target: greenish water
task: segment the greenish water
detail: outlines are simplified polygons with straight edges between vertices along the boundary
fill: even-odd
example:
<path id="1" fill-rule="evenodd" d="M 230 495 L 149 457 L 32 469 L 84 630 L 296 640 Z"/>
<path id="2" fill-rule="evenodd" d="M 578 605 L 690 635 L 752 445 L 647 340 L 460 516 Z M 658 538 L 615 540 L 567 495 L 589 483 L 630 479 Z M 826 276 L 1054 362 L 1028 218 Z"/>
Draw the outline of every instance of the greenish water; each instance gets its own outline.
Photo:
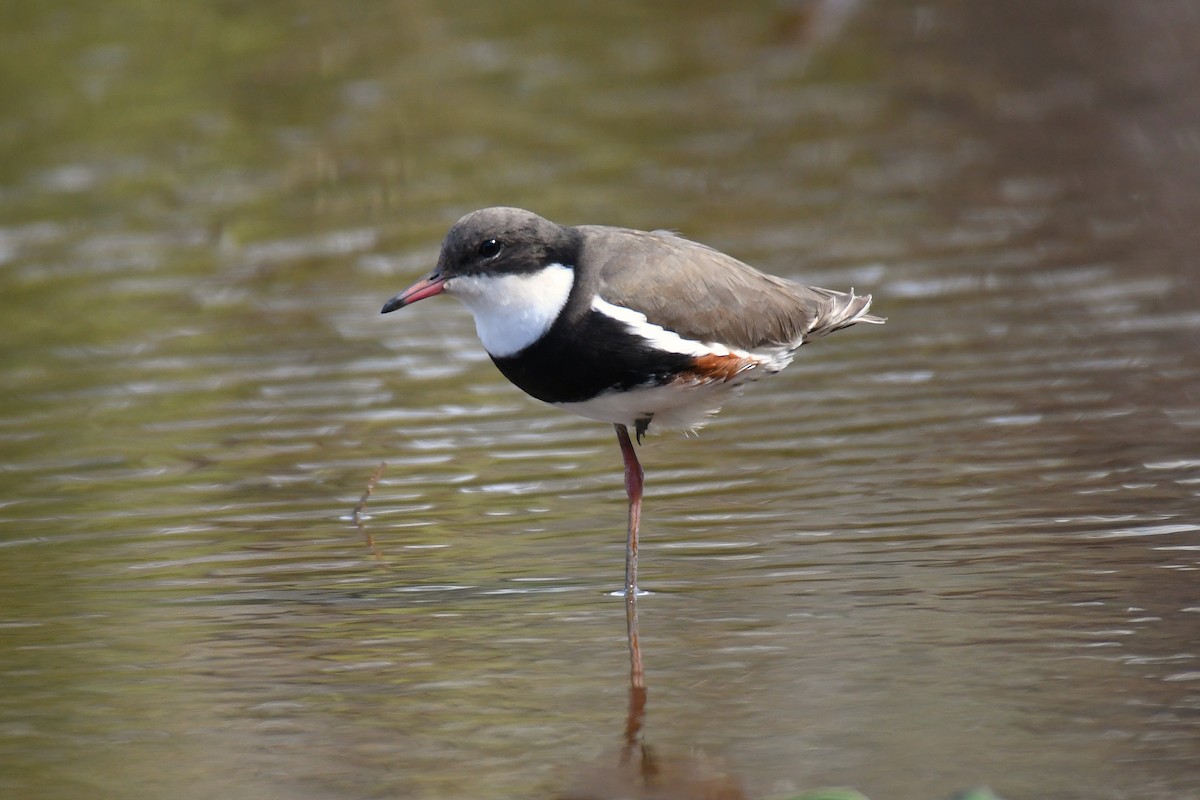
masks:
<path id="1" fill-rule="evenodd" d="M 526 206 L 558 221 L 673 228 L 776 273 L 873 293 L 888 326 L 839 332 L 731 405 L 699 438 L 652 437 L 640 451 L 647 471 L 640 617 L 648 692 L 642 736 L 660 770 L 658 797 L 703 796 L 697 785 L 736 787 L 747 797 L 781 797 L 820 785 L 851 785 L 873 798 L 920 800 L 987 783 L 1005 798 L 1179 798 L 1199 795 L 1200 303 L 1200 106 L 1195 97 L 1200 19 L 1186 2 L 618 4 L 583 6 L 400 3 L 5 3 L 0 55 L 0 794 L 6 797 L 459 798 L 629 796 L 642 776 L 620 766 L 629 692 L 621 579 L 625 519 L 619 455 L 610 429 L 540 407 L 503 382 L 478 345 L 468 313 L 446 299 L 380 318 L 379 305 L 429 267 L 446 227 L 466 210 L 499 203 Z M 364 521 L 380 559 L 349 516 L 378 462 L 388 462 Z"/>

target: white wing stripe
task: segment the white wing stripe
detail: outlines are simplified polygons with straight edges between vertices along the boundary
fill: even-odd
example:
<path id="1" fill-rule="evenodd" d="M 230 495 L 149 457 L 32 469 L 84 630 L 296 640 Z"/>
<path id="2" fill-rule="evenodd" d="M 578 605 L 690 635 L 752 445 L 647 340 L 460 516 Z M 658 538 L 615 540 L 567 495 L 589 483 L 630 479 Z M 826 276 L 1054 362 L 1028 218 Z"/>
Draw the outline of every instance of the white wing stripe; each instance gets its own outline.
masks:
<path id="1" fill-rule="evenodd" d="M 609 303 L 596 294 L 591 303 L 592 309 L 624 324 L 628 331 L 641 337 L 655 347 L 663 351 L 696 357 L 736 355 L 742 357 L 751 357 L 744 351 L 729 348 L 718 343 L 700 342 L 683 338 L 678 334 L 648 321 L 646 315 L 632 309 Z"/>

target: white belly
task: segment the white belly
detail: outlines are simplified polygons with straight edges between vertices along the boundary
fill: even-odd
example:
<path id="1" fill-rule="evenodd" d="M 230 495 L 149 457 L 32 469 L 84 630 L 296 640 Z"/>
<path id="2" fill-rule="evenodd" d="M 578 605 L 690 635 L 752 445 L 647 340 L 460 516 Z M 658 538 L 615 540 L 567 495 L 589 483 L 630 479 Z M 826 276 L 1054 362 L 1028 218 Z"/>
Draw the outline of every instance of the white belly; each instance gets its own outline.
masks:
<path id="1" fill-rule="evenodd" d="M 699 428 L 729 399 L 739 394 L 746 380 L 736 381 L 693 383 L 678 383 L 619 392 L 608 392 L 586 401 L 552 404 L 557 407 L 586 418 L 604 422 L 615 423 L 632 427 L 640 420 L 652 418 L 651 429 L 681 429 L 690 431 Z"/>

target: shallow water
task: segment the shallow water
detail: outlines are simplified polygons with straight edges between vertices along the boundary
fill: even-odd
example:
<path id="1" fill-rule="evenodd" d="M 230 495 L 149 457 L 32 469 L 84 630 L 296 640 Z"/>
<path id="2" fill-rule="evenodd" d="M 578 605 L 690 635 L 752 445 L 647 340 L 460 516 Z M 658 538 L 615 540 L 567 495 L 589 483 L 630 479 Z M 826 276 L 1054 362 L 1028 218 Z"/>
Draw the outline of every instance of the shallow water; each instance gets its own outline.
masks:
<path id="1" fill-rule="evenodd" d="M 623 750 L 629 687 L 621 582 L 625 507 L 612 428 L 544 409 L 505 383 L 482 353 L 465 309 L 439 299 L 381 318 L 378 306 L 429 266 L 445 228 L 463 211 L 497 202 L 528 206 L 556 220 L 674 228 L 776 273 L 874 294 L 886 327 L 858 326 L 812 346 L 782 375 L 754 386 L 697 437 L 652 436 L 640 450 L 647 472 L 640 615 L 648 691 L 642 735 L 662 783 L 699 797 L 698 782 L 771 798 L 822 785 L 851 785 L 872 796 L 919 800 L 986 783 L 1008 798 L 1200 797 L 1200 590 L 1200 284 L 1195 266 L 1200 212 L 1200 106 L 1195 97 L 1200 18 L 1187 3 L 843 3 L 567 8 L 396 3 L 228 6 L 32 4 L 5 19 L 0 137 L 0 356 L 6 389 L 0 397 L 0 794 L 16 797 L 576 797 L 630 794 Z M 358 530 L 350 516 L 378 463 L 387 462 Z"/>

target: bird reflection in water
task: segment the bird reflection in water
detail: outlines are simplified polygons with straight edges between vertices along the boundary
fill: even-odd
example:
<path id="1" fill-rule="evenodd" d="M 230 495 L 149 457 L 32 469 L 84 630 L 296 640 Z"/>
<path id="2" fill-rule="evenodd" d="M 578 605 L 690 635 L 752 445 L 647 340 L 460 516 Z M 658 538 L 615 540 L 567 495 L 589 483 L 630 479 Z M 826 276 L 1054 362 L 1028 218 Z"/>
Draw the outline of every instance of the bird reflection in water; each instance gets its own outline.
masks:
<path id="1" fill-rule="evenodd" d="M 645 742 L 644 731 L 647 703 L 647 690 L 638 630 L 637 595 L 625 595 L 630 668 L 629 702 L 622 747 L 614 763 L 611 757 L 590 767 L 565 791 L 556 796 L 558 800 L 743 800 L 747 797 L 736 778 L 722 771 L 716 763 L 700 754 L 661 753 Z"/>

